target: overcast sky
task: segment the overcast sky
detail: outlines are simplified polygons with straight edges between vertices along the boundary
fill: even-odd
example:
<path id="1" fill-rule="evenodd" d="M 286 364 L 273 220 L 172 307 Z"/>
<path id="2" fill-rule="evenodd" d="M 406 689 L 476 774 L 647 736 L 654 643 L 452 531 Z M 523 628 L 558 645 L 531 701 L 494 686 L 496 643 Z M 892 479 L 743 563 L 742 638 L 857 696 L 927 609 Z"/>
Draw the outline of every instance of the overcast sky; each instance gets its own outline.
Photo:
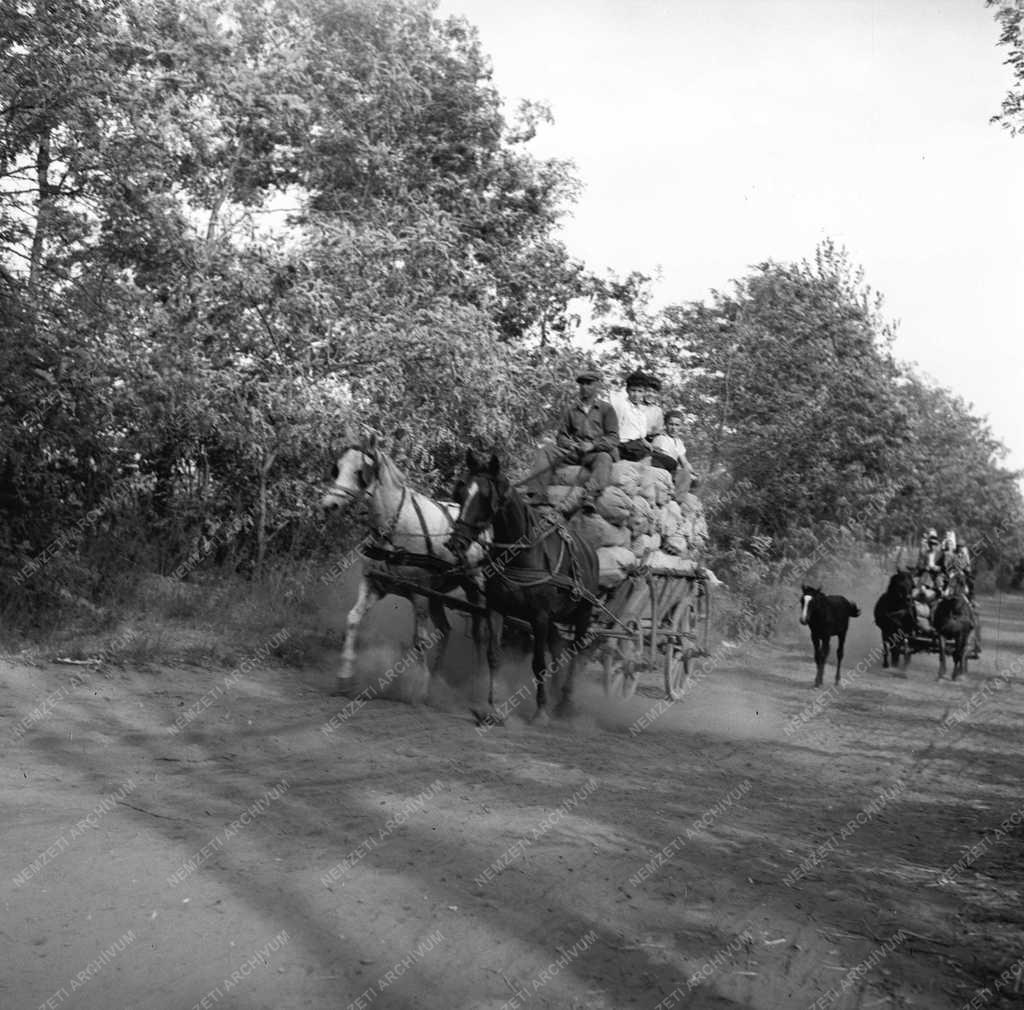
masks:
<path id="1" fill-rule="evenodd" d="M 765 259 L 792 261 L 812 257 L 817 242 L 831 236 L 865 271 L 865 280 L 885 297 L 885 315 L 899 323 L 895 353 L 972 403 L 1012 452 L 1007 465 L 1024 470 L 1024 139 L 990 123 L 1011 81 L 992 11 L 977 0 L 443 0 L 440 12 L 462 14 L 479 29 L 483 48 L 492 57 L 496 86 L 513 108 L 520 97 L 549 102 L 556 121 L 533 142 L 535 154 L 573 159 L 585 189 L 563 235 L 572 253 L 596 269 L 660 271 L 659 296 L 666 301 L 702 300 Z"/>

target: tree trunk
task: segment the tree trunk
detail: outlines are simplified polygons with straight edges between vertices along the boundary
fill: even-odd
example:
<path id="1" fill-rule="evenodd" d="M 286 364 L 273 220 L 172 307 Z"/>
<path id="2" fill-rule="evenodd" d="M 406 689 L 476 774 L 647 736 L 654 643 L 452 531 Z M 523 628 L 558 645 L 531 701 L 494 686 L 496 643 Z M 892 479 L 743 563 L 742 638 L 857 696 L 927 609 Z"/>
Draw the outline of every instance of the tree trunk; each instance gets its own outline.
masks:
<path id="1" fill-rule="evenodd" d="M 30 254 L 28 285 L 30 296 L 35 299 L 40 278 L 46 235 L 48 227 L 51 193 L 49 181 L 49 172 L 51 156 L 50 133 L 48 129 L 41 135 L 36 160 L 36 171 L 38 194 L 36 222 Z"/>
<path id="2" fill-rule="evenodd" d="M 257 541 L 257 547 L 254 572 L 254 580 L 262 580 L 262 575 L 267 543 L 266 523 L 267 515 L 267 476 L 276 458 L 276 451 L 272 451 L 265 455 L 259 470 L 259 489 L 257 527 L 256 531 Z"/>

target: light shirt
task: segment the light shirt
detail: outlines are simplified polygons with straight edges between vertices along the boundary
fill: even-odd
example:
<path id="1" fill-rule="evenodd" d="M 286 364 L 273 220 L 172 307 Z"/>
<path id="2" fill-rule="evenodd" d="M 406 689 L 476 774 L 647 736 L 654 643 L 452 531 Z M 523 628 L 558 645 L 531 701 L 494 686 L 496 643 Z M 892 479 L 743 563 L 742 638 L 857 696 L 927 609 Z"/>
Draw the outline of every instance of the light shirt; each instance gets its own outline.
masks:
<path id="1" fill-rule="evenodd" d="M 648 432 L 648 418 L 643 404 L 635 404 L 630 401 L 627 393 L 620 391 L 610 395 L 609 400 L 614 408 L 619 421 L 619 436 L 620 442 L 628 442 L 639 439 L 646 439 Z"/>
<path id="2" fill-rule="evenodd" d="M 687 464 L 685 444 L 682 439 L 665 434 L 660 434 L 654 438 L 652 444 L 653 448 L 676 460 L 681 464 Z"/>
<path id="3" fill-rule="evenodd" d="M 664 430 L 664 418 L 662 408 L 656 404 L 644 404 L 644 410 L 648 420 L 648 433 L 651 435 L 661 434 Z"/>

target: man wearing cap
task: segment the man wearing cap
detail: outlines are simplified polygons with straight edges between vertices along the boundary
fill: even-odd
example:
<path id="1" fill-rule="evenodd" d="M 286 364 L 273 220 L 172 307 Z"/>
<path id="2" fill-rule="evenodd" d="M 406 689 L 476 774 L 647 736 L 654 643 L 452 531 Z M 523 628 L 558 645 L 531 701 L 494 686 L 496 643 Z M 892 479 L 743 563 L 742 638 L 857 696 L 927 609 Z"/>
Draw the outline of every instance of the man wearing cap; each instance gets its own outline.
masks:
<path id="1" fill-rule="evenodd" d="M 944 586 L 944 575 L 941 563 L 940 538 L 935 528 L 930 528 L 922 538 L 916 569 L 917 597 L 932 602 Z"/>
<path id="2" fill-rule="evenodd" d="M 564 510 L 571 511 L 578 505 L 590 509 L 596 496 L 610 482 L 612 465 L 617 456 L 619 425 L 616 413 L 611 405 L 597 396 L 602 374 L 589 368 L 577 374 L 578 397 L 568 404 L 561 416 L 555 444 L 539 448 L 532 467 L 535 475 L 530 483 L 534 491 L 541 492 L 550 479 L 552 469 L 559 464 L 575 464 L 583 467 L 578 480 L 583 489 L 582 496 L 569 502 Z"/>
<path id="3" fill-rule="evenodd" d="M 643 398 L 648 378 L 642 372 L 634 371 L 626 379 L 624 392 L 615 392 L 608 398 L 617 416 L 619 428 L 619 457 L 624 460 L 637 461 L 648 458 L 651 453 L 651 444 L 648 438 L 648 415 L 643 403 Z"/>
<path id="4" fill-rule="evenodd" d="M 935 528 L 931 528 L 922 536 L 917 566 L 918 576 L 929 572 L 934 573 L 939 571 L 940 538 Z"/>

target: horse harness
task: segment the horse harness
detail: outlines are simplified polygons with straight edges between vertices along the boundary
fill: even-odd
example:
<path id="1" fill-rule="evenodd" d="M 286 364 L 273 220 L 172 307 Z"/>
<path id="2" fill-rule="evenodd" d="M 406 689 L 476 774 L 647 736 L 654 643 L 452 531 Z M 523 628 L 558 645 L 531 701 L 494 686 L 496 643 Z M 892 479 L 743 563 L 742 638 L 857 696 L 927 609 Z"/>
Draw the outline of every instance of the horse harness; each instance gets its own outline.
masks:
<path id="1" fill-rule="evenodd" d="M 515 569 L 516 575 L 508 574 L 506 565 L 499 563 L 492 566 L 495 573 L 508 587 L 517 589 L 532 588 L 551 583 L 557 587 L 572 590 L 574 597 L 580 598 L 582 587 L 579 576 L 578 563 L 571 533 L 562 524 L 554 524 L 538 540 L 542 546 L 545 567 L 536 569 Z M 491 545 L 493 549 L 514 553 L 528 548 L 531 544 L 520 541 L 507 543 L 495 542 Z M 545 547 L 552 533 L 559 533 L 559 547 L 557 559 L 553 561 L 553 554 Z M 568 549 L 571 577 L 560 573 Z"/>
<path id="2" fill-rule="evenodd" d="M 403 483 L 399 503 L 393 515 L 385 527 L 373 529 L 371 541 L 359 547 L 359 553 L 368 560 L 383 562 L 388 565 L 409 566 L 445 572 L 459 566 L 438 556 L 432 548 L 432 537 L 429 533 L 424 515 L 415 495 L 410 495 L 408 487 Z M 394 533 L 407 499 L 411 502 L 419 523 L 427 554 L 413 552 L 395 546 L 391 539 Z"/>
<path id="3" fill-rule="evenodd" d="M 625 629 L 626 625 L 594 594 L 583 585 L 572 534 L 561 522 L 550 526 L 540 539 L 542 544 L 547 542 L 553 533 L 559 533 L 559 549 L 556 562 L 552 564 L 553 553 L 545 549 L 543 553 L 546 564 L 545 569 L 518 569 L 519 577 L 509 576 L 505 564 L 492 564 L 493 572 L 508 587 L 514 589 L 531 588 L 551 584 L 558 588 L 569 589 L 574 600 L 585 599 L 593 606 L 601 610 L 614 623 Z M 492 549 L 510 552 L 526 549 L 530 544 L 517 541 L 512 543 L 495 542 L 491 544 Z M 567 550 L 569 554 L 570 576 L 562 575 L 560 571 Z"/>

